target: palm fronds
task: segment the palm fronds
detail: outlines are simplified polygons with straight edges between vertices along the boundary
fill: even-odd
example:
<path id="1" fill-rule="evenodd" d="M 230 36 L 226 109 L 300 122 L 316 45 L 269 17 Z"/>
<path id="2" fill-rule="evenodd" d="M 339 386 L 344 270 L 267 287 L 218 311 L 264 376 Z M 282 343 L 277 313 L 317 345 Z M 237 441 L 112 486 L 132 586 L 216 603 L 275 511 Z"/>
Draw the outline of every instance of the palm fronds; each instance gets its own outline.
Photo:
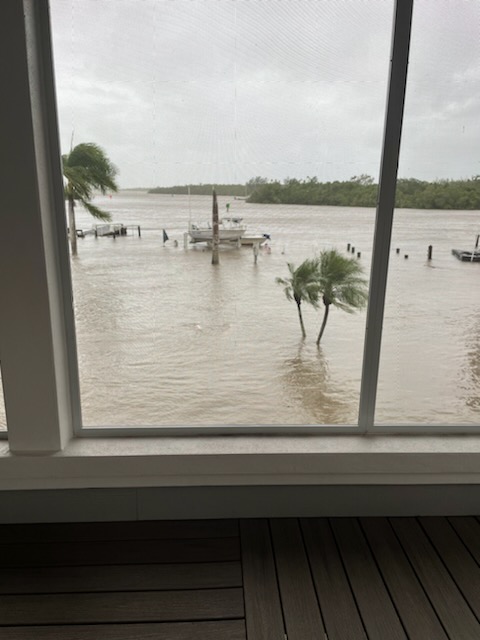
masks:
<path id="1" fill-rule="evenodd" d="M 71 150 L 69 154 L 62 155 L 63 170 L 65 181 L 65 195 L 69 205 L 69 219 L 70 239 L 72 247 L 72 254 L 76 254 L 76 234 L 74 210 L 76 202 L 80 202 L 92 216 L 103 221 L 108 221 L 112 218 L 109 213 L 92 204 L 91 201 L 95 190 L 99 190 L 103 195 L 108 191 L 117 191 L 118 187 L 115 180 L 117 170 L 113 163 L 109 160 L 102 148 L 93 143 L 81 143 Z"/>
<path id="2" fill-rule="evenodd" d="M 357 260 L 345 257 L 335 250 L 328 250 L 320 253 L 318 257 L 306 260 L 297 267 L 288 262 L 289 277 L 283 278 L 277 277 L 275 281 L 283 287 L 287 299 L 296 301 L 303 338 L 306 335 L 301 310 L 301 303 L 305 302 L 318 309 L 321 299 L 325 307 L 325 311 L 321 328 L 317 341 L 318 345 L 325 329 L 329 308 L 331 304 L 348 313 L 353 313 L 358 309 L 364 308 L 368 300 L 367 283 L 363 276 L 363 269 Z"/>

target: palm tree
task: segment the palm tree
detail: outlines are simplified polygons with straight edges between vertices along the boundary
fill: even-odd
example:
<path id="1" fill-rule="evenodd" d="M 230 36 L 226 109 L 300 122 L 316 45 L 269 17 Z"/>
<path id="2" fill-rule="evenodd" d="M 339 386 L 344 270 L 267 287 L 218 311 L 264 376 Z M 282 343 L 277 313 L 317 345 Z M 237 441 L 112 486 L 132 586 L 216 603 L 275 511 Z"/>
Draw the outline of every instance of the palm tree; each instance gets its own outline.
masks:
<path id="1" fill-rule="evenodd" d="M 363 269 L 356 259 L 344 257 L 335 250 L 328 250 L 320 253 L 317 262 L 317 277 L 316 281 L 325 307 L 324 316 L 316 344 L 319 345 L 326 326 L 330 306 L 333 305 L 349 313 L 365 307 L 368 300 L 367 281 L 362 278 Z"/>
<path id="2" fill-rule="evenodd" d="M 285 294 L 288 300 L 294 300 L 297 306 L 298 313 L 303 339 L 306 335 L 302 314 L 301 305 L 304 301 L 316 307 L 318 306 L 318 300 L 319 290 L 317 280 L 317 263 L 316 259 L 307 259 L 297 268 L 291 263 L 287 263 L 288 268 L 290 273 L 290 277 L 284 278 L 276 278 L 276 282 L 284 287 Z"/>
<path id="3" fill-rule="evenodd" d="M 117 191 L 118 187 L 115 181 L 117 169 L 110 161 L 101 147 L 93 143 L 81 143 L 73 148 L 70 153 L 62 156 L 63 172 L 65 179 L 65 196 L 68 201 L 69 225 L 69 234 L 72 251 L 72 256 L 77 254 L 77 238 L 75 220 L 75 201 L 80 201 L 85 208 L 89 211 L 91 215 L 100 220 L 108 221 L 112 218 L 109 213 L 98 208 L 91 203 L 94 189 L 99 189 L 103 195 L 108 191 Z"/>

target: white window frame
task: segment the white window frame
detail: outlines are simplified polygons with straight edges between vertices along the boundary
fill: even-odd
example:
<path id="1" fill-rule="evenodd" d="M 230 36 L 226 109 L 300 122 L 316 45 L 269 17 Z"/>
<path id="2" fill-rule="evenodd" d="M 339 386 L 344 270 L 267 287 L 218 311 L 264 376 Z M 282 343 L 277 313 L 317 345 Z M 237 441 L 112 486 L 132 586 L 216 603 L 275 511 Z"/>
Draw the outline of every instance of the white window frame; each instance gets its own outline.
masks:
<path id="1" fill-rule="evenodd" d="M 397 0 L 387 109 L 365 346 L 359 426 L 271 426 L 153 427 L 82 429 L 70 269 L 65 221 L 48 6 L 48 0 L 2 0 L 0 13 L 4 34 L 0 40 L 1 59 L 15 62 L 9 71 L 4 64 L 2 86 L 8 87 L 7 99 L 0 101 L 0 122 L 6 142 L 0 146 L 2 172 L 0 254 L 0 301 L 0 350 L 8 424 L 8 444 L 0 445 L 0 489 L 99 487 L 320 484 L 480 484 L 480 425 L 419 425 L 376 427 L 373 423 L 383 313 L 408 54 L 412 0 Z"/>

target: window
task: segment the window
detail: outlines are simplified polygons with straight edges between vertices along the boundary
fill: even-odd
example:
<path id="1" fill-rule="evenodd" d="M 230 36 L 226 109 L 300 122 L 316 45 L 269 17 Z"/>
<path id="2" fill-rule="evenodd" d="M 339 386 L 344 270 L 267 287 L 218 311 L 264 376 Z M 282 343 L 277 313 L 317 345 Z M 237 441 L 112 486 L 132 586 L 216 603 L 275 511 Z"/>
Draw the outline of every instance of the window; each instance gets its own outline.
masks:
<path id="1" fill-rule="evenodd" d="M 376 421 L 385 424 L 478 424 L 479 420 L 479 310 L 478 264 L 460 260 L 452 254 L 452 249 L 474 251 L 479 231 L 480 184 L 477 176 L 479 164 L 476 143 L 478 132 L 476 117 L 480 80 L 477 61 L 480 54 L 480 46 L 474 25 L 480 20 L 480 9 L 477 4 L 466 3 L 458 6 L 448 2 L 426 2 L 419 0 L 414 7 L 411 48 L 397 192 L 397 207 L 394 217 L 383 334 Z"/>
<path id="2" fill-rule="evenodd" d="M 9 389 L 15 389 L 15 393 L 7 397 L 8 419 L 15 423 L 16 438 L 23 439 L 22 428 L 36 420 L 46 428 L 44 432 L 40 427 L 33 438 L 40 442 L 45 439 L 50 418 L 55 412 L 57 425 L 80 424 L 80 412 L 78 402 L 78 387 L 76 383 L 76 350 L 68 302 L 70 293 L 69 286 L 70 270 L 65 239 L 62 233 L 62 200 L 59 163 L 55 156 L 55 112 L 47 91 L 44 103 L 39 106 L 44 109 L 50 126 L 48 135 L 37 121 L 34 128 L 35 146 L 32 141 L 32 134 L 27 130 L 17 142 L 20 149 L 26 148 L 25 157 L 34 158 L 37 164 L 32 162 L 30 180 L 40 180 L 45 188 L 45 194 L 40 188 L 40 194 L 25 194 L 21 192 L 18 171 L 11 176 L 16 186 L 17 198 L 22 199 L 22 206 L 29 218 L 21 221 L 11 213 L 6 226 L 12 233 L 9 237 L 9 243 L 19 254 L 15 256 L 5 239 L 2 246 L 8 251 L 2 255 L 2 273 L 6 273 L 5 265 L 14 264 L 19 279 L 25 277 L 27 291 L 35 290 L 36 298 L 22 301 L 22 309 L 8 314 L 7 321 L 2 327 L 2 365 L 5 356 L 4 378 L 10 381 Z M 380 344 L 379 339 L 382 325 L 384 292 L 382 279 L 386 273 L 387 258 L 382 251 L 389 243 L 388 215 L 389 201 L 393 205 L 393 188 L 396 175 L 395 134 L 387 127 L 387 145 L 383 160 L 382 186 L 380 190 L 380 202 L 384 207 L 377 222 L 372 277 L 370 288 L 370 301 L 360 404 L 360 426 L 362 430 L 372 429 L 375 403 L 377 362 Z M 111 241 L 113 261 L 111 271 L 105 270 L 100 274 L 91 269 L 95 255 L 94 247 L 89 256 L 72 265 L 74 284 L 80 282 L 78 276 L 81 272 L 83 276 L 84 291 L 74 288 L 76 305 L 81 305 L 82 320 L 87 326 L 89 319 L 88 315 L 93 303 L 89 297 L 95 288 L 102 290 L 101 304 L 108 308 L 109 303 L 117 310 L 126 301 L 122 294 L 126 288 L 122 276 L 125 260 L 125 243 L 121 245 L 122 237 Z M 142 290 L 132 297 L 133 305 L 127 307 L 121 321 L 128 327 L 128 322 L 156 322 L 157 335 L 164 330 L 164 318 L 151 310 L 149 294 L 152 290 L 142 284 Z M 96 325 L 80 337 L 79 348 L 80 374 L 82 379 L 82 340 L 93 342 L 92 353 L 96 345 L 100 353 L 115 358 L 120 371 L 124 363 L 122 359 L 123 353 L 128 351 L 132 345 L 119 338 L 105 347 L 102 341 L 103 336 Z M 290 392 L 292 387 L 302 390 L 307 380 L 313 380 L 315 386 L 323 374 L 328 381 L 329 372 L 317 367 L 312 375 L 308 368 L 299 370 L 294 360 L 289 368 L 298 379 L 293 381 L 287 376 L 282 380 Z M 399 3 L 398 9 L 400 15 L 396 53 L 405 54 L 405 42 L 408 37 L 408 3 Z M 393 126 L 401 121 L 401 91 L 390 96 L 389 113 Z M 123 385 L 118 388 L 118 393 L 109 394 L 104 404 L 107 418 L 113 406 L 118 405 L 121 415 L 122 395 L 127 387 Z M 45 36 L 46 31 L 45 14 L 42 6 L 33 10 L 33 16 L 38 18 L 39 34 Z M 13 300 L 19 288 L 17 280 L 14 285 L 7 281 L 2 290 L 6 298 Z M 140 240 L 152 254 L 164 250 L 158 237 L 154 247 L 146 235 Z M 68 436 L 67 427 L 49 442 L 51 449 L 59 448 Z M 149 343 L 141 345 L 141 341 L 135 345 L 136 357 L 149 358 Z M 401 84 L 402 64 L 394 67 L 394 73 L 399 73 L 392 81 L 395 92 Z M 16 348 L 21 347 L 21 354 L 9 352 L 9 339 L 16 336 Z M 39 82 L 39 77 L 30 77 L 29 81 L 34 84 L 39 93 L 35 97 L 42 96 L 41 86 L 46 84 Z M 113 313 L 108 321 L 110 335 L 114 335 L 121 327 L 115 326 Z M 216 328 L 229 327 L 230 319 L 227 315 L 218 319 Z M 102 206 L 117 207 L 115 198 L 98 199 Z M 235 303 L 244 306 L 251 300 L 242 298 L 242 292 L 235 292 Z M 46 57 L 45 67 L 41 71 L 48 74 L 48 54 L 42 47 L 42 38 L 36 44 Z M 237 348 L 237 340 L 226 331 L 225 344 Z M 35 166 L 51 167 L 51 172 L 35 176 Z M 134 275 L 141 275 L 142 266 L 133 262 L 129 264 Z M 168 392 L 168 385 L 182 382 L 181 378 L 177 380 L 170 378 L 164 381 L 163 391 Z M 336 381 L 340 394 L 332 393 L 333 399 L 342 404 L 340 378 Z M 36 220 L 35 233 L 24 234 L 31 220 Z M 101 391 L 104 377 L 98 369 L 96 389 Z M 152 269 L 152 277 L 164 278 L 165 270 L 155 271 L 155 265 Z M 262 270 L 254 271 L 252 258 L 251 271 L 251 278 L 262 276 Z M 184 219 L 188 221 L 188 202 L 183 199 Z M 49 203 L 47 195 L 50 177 L 54 183 Z M 208 314 L 214 300 L 205 300 L 205 313 Z M 32 289 L 32 273 L 37 275 L 39 286 Z M 42 262 L 42 253 L 45 247 L 43 273 L 35 266 Z M 211 380 L 211 388 L 221 385 L 221 378 Z M 229 369 L 230 362 L 221 362 L 219 371 Z M 187 322 L 192 322 L 183 306 L 180 311 Z M 190 420 L 191 412 L 185 414 L 185 422 L 194 426 L 194 420 Z M 351 430 L 338 426 L 335 432 L 358 430 L 354 425 Z M 197 281 L 192 285 L 201 286 L 201 276 L 196 272 Z M 310 399 L 306 396 L 298 399 L 305 405 Z M 67 312 L 65 322 L 61 312 L 65 305 Z M 221 270 L 217 290 L 222 290 Z M 221 413 L 217 416 L 219 425 L 225 418 Z M 267 273 L 271 282 L 278 273 Z M 98 238 L 98 243 L 90 245 L 100 247 L 104 239 Z M 209 401 L 204 397 L 198 397 L 199 404 Z M 152 433 L 148 428 L 135 433 Z M 118 197 L 128 201 L 128 193 Z M 338 422 L 354 422 L 351 417 Z M 258 390 L 252 384 L 251 393 L 255 394 Z M 13 48 L 13 35 L 7 43 Z M 188 373 L 189 362 L 185 363 L 184 371 Z M 20 268 L 19 261 L 21 255 L 24 259 Z M 135 378 L 135 371 L 126 372 Z M 66 376 L 59 375 L 61 371 L 68 372 Z M 30 440 L 33 434 L 29 433 L 25 437 Z M 267 332 L 270 340 L 273 329 Z M 57 218 L 51 216 L 52 211 L 56 212 Z M 180 233 L 183 227 L 179 226 L 176 232 Z M 151 380 L 152 385 L 157 384 L 158 380 Z M 116 123 L 118 128 L 122 126 L 121 121 Z M 251 326 L 246 321 L 246 331 Z M 35 26 L 35 19 L 28 27 Z M 27 202 L 27 196 L 31 196 L 31 202 Z M 345 237 L 345 241 L 357 241 Z M 17 326 L 20 318 L 23 325 Z M 118 433 L 113 428 L 109 433 Z M 331 430 L 325 427 L 325 434 Z M 285 376 L 284 370 L 278 375 Z M 292 313 L 292 308 L 284 311 Z M 179 246 L 178 255 L 183 249 Z M 18 393 L 22 388 L 24 395 Z M 42 415 L 37 413 L 40 407 Z M 363 327 L 363 320 L 358 326 Z M 473 365 L 472 372 L 477 371 Z M 85 434 L 92 433 L 86 429 Z M 143 419 L 140 424 L 146 425 Z M 29 239 L 25 246 L 25 238 Z M 462 431 L 470 430 L 462 427 Z M 86 425 L 92 426 L 87 420 Z M 124 376 L 124 382 L 129 380 Z M 325 418 L 327 424 L 331 421 Z M 113 424 L 118 424 L 116 419 Z"/>

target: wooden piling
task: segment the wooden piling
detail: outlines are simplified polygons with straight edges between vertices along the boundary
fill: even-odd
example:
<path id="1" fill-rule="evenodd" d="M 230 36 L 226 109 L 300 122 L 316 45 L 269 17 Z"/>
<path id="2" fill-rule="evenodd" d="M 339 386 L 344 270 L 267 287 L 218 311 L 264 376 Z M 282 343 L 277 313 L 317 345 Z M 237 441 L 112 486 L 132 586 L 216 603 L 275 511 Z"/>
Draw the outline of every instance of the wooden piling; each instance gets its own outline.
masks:
<path id="1" fill-rule="evenodd" d="M 353 245 L 351 248 L 351 253 L 354 254 L 355 252 L 355 248 Z"/>
<path id="2" fill-rule="evenodd" d="M 361 258 L 361 252 L 357 252 L 357 257 L 358 259 Z"/>
<path id="3" fill-rule="evenodd" d="M 476 241 L 475 248 L 477 249 L 479 245 L 480 235 L 480 234 L 476 236 Z"/>
<path id="4" fill-rule="evenodd" d="M 259 245 L 258 243 L 254 243 L 253 246 L 254 264 L 257 264 L 257 262 L 259 251 Z"/>
<path id="5" fill-rule="evenodd" d="M 428 260 L 430 260 L 432 259 L 432 255 L 433 247 L 434 246 L 430 245 L 428 247 Z"/>
<path id="6" fill-rule="evenodd" d="M 409 255 L 408 257 L 408 254 L 405 254 L 404 257 L 404 259 L 408 259 Z"/>
<path id="7" fill-rule="evenodd" d="M 347 245 L 347 252 L 350 252 L 351 245 L 349 242 Z"/>
<path id="8" fill-rule="evenodd" d="M 138 236 L 141 237 L 141 229 L 139 224 L 138 227 Z"/>
<path id="9" fill-rule="evenodd" d="M 213 195 L 212 218 L 212 265 L 219 265 L 219 227 L 218 204 L 215 189 L 213 189 Z"/>
<path id="10" fill-rule="evenodd" d="M 396 253 L 397 255 L 400 254 L 400 248 L 396 248 Z"/>

